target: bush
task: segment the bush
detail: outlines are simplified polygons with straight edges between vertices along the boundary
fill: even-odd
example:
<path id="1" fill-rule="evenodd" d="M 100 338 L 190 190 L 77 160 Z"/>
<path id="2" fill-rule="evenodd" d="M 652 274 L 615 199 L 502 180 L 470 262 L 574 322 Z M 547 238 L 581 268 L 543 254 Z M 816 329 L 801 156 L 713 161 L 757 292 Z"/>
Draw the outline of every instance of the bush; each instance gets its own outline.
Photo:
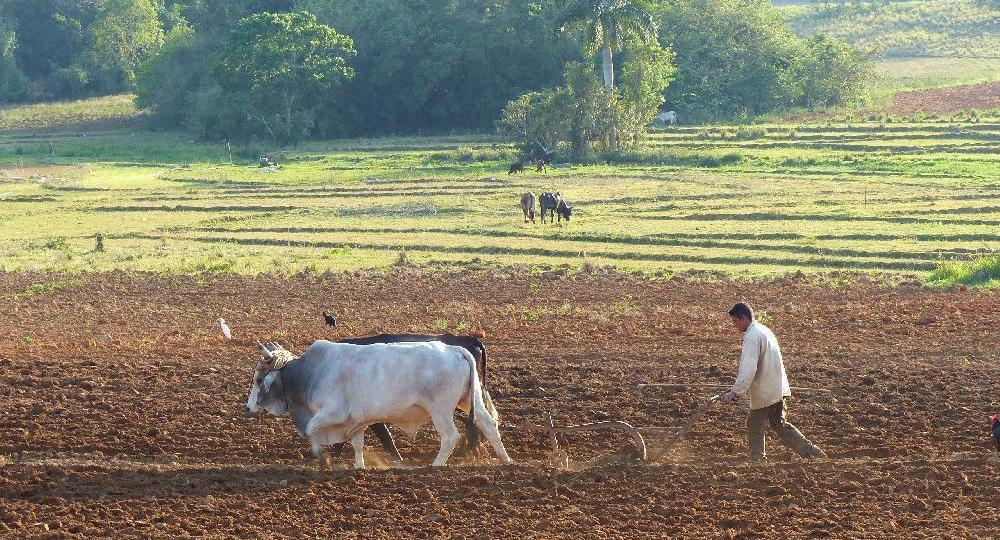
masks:
<path id="1" fill-rule="evenodd" d="M 567 65 L 564 85 L 551 90 L 526 94 L 510 102 L 504 110 L 498 123 L 498 131 L 502 137 L 519 145 L 523 157 L 531 157 L 541 145 L 543 150 L 567 149 L 575 159 L 586 159 L 594 151 L 611 151 L 630 150 L 639 146 L 645 135 L 645 130 L 663 100 L 662 93 L 672 76 L 671 53 L 654 45 L 642 47 L 631 52 L 623 67 L 622 87 L 609 89 L 603 85 L 593 62 L 572 62 Z M 609 147 L 609 137 L 613 121 L 617 136 L 616 148 Z"/>
<path id="2" fill-rule="evenodd" d="M 810 108 L 845 105 L 861 101 L 866 97 L 869 84 L 874 76 L 871 65 L 865 55 L 845 42 L 822 35 L 817 35 L 805 41 L 803 51 L 798 59 L 798 76 L 802 86 L 802 94 L 799 103 Z"/>
<path id="3" fill-rule="evenodd" d="M 539 145 L 546 149 L 567 148 L 575 158 L 581 159 L 588 155 L 594 145 L 606 145 L 611 119 L 607 112 L 614 109 L 616 100 L 613 90 L 606 89 L 596 75 L 594 62 L 571 62 L 566 68 L 565 85 L 551 90 L 530 93 L 510 102 L 501 115 L 499 130 L 502 137 L 517 144 L 526 159 L 538 151 Z"/>

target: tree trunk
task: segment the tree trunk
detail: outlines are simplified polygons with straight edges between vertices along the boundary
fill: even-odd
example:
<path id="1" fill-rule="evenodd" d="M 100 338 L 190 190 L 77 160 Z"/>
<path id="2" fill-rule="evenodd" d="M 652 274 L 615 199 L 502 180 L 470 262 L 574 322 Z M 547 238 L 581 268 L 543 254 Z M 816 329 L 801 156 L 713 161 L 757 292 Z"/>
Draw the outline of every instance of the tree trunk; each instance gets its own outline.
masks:
<path id="1" fill-rule="evenodd" d="M 610 88 L 614 88 L 614 77 L 613 54 L 608 43 L 601 46 L 603 75 L 605 87 Z"/>
<path id="2" fill-rule="evenodd" d="M 614 86 L 614 73 L 613 54 L 609 44 L 606 43 L 601 46 L 603 78 L 606 88 L 613 90 Z M 612 150 L 616 149 L 617 145 L 615 127 L 614 111 L 612 108 L 613 102 L 609 101 L 607 113 L 610 121 L 609 138 L 609 149 Z"/>

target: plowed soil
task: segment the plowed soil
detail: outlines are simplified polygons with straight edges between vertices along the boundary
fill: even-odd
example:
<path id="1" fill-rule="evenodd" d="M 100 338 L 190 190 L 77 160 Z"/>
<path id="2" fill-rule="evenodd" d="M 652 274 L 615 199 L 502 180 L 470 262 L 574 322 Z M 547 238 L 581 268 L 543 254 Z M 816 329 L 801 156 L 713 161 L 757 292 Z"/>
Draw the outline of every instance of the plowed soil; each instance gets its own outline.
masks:
<path id="1" fill-rule="evenodd" d="M 966 85 L 933 89 L 925 89 L 899 92 L 893 95 L 891 102 L 885 112 L 892 115 L 907 116 L 922 112 L 932 114 L 952 114 L 958 112 L 975 110 L 986 111 L 1000 108 L 1000 83 L 995 82 L 970 85 Z"/>
<path id="2" fill-rule="evenodd" d="M 1000 460 L 989 445 L 987 416 L 1000 410 L 998 292 L 938 291 L 841 275 L 824 282 L 793 277 L 763 283 L 650 279 L 621 275 L 577 276 L 488 269 L 449 273 L 402 271 L 285 278 L 127 274 L 82 275 L 0 274 L 0 536 L 13 538 L 182 537 L 302 538 L 521 537 L 626 538 L 651 537 L 962 537 L 995 538 L 1000 511 Z M 501 433 L 516 464 L 501 467 L 490 452 L 432 471 L 438 436 L 428 428 L 413 442 L 397 437 L 406 464 L 357 472 L 341 468 L 320 470 L 287 418 L 247 417 L 243 411 L 259 340 L 275 340 L 300 353 L 314 340 L 385 331 L 441 331 L 484 331 L 492 365 L 489 387 L 502 417 Z M 831 391 L 798 391 L 789 403 L 789 419 L 831 455 L 827 460 L 803 461 L 769 438 L 769 465 L 745 464 L 744 406 L 717 407 L 702 419 L 676 451 L 647 464 L 628 458 L 628 438 L 614 434 L 575 434 L 560 441 L 570 458 L 568 467 L 549 467 L 545 436 L 517 429 L 525 421 L 540 423 L 551 410 L 557 426 L 617 418 L 644 427 L 678 426 L 714 391 L 709 388 L 635 388 L 641 382 L 731 383 L 738 362 L 739 338 L 724 312 L 738 299 L 748 299 L 780 338 L 792 385 Z M 230 323 L 236 339 L 224 341 L 215 320 L 222 315 Z M 341 326 L 331 330 L 323 325 L 322 309 L 336 312 Z M 379 450 L 369 441 L 367 458 L 378 463 Z M 664 439 L 649 436 L 654 451 Z"/>

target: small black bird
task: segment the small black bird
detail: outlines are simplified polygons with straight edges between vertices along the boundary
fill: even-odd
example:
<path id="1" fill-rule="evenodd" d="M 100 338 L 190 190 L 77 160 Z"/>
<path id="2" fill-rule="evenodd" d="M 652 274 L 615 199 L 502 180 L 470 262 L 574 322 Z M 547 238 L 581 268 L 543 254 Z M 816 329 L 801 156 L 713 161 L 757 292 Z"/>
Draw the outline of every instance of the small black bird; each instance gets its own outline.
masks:
<path id="1" fill-rule="evenodd" d="M 992 430 L 991 428 L 992 437 L 996 445 L 996 449 L 1000 452 L 1000 415 L 994 415 L 990 417 Z"/>
<path id="2" fill-rule="evenodd" d="M 326 325 L 333 327 L 337 326 L 336 325 L 336 318 L 332 315 L 325 311 L 323 311 L 323 315 Z"/>

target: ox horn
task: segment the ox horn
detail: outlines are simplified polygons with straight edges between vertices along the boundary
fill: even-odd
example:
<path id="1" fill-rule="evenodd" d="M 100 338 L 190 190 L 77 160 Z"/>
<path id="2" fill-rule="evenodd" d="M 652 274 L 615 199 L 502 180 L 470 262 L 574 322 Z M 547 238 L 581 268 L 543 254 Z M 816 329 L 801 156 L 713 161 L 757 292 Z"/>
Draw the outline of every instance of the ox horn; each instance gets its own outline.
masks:
<path id="1" fill-rule="evenodd" d="M 272 359 L 273 358 L 273 354 L 272 352 L 265 344 L 258 342 L 258 345 L 264 357 L 268 359 Z"/>

